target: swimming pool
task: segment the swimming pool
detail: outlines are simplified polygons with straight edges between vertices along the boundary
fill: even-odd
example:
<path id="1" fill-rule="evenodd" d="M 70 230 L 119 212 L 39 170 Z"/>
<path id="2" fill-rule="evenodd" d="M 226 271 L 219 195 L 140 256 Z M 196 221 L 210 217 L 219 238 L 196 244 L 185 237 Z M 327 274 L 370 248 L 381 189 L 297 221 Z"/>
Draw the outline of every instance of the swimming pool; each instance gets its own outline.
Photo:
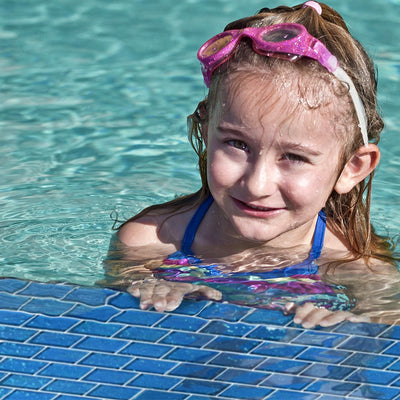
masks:
<path id="1" fill-rule="evenodd" d="M 206 93 L 195 54 L 199 45 L 230 21 L 267 5 L 294 4 L 287 1 L 260 1 L 188 0 L 172 3 L 168 0 L 70 1 L 12 0 L 0 2 L 0 138 L 3 170 L 0 179 L 0 275 L 18 279 L 0 279 L 0 398 L 11 400 L 26 398 L 68 400 L 80 398 L 159 399 L 265 398 L 282 399 L 399 398 L 399 328 L 373 324 L 344 324 L 328 330 L 304 330 L 291 324 L 290 318 L 267 311 L 257 311 L 219 303 L 187 302 L 174 314 L 142 312 L 138 318 L 137 302 L 128 295 L 106 289 L 84 289 L 103 277 L 103 261 L 107 252 L 113 220 L 110 213 L 126 219 L 145 206 L 194 190 L 199 186 L 196 161 L 186 140 L 186 117 Z M 398 101 L 400 74 L 400 44 L 394 40 L 400 36 L 400 1 L 336 0 L 333 5 L 344 15 L 356 37 L 362 41 L 375 60 L 379 70 L 379 96 L 387 127 L 382 140 L 383 160 L 375 179 L 373 213 L 378 230 L 398 235 L 400 222 L 397 208 L 400 191 L 399 163 L 395 155 L 400 155 Z M 30 281 L 66 282 L 70 284 L 39 284 Z M 168 364 L 172 370 L 158 370 Z"/>
<path id="2" fill-rule="evenodd" d="M 121 219 L 131 216 L 146 205 L 196 190 L 200 184 L 194 156 L 186 138 L 186 115 L 191 113 L 205 93 L 199 66 L 195 56 L 199 44 L 223 27 L 226 21 L 257 11 L 264 3 L 254 0 L 235 2 L 224 0 L 199 2 L 187 0 L 174 4 L 167 0 L 153 2 L 117 0 L 107 4 L 99 0 L 73 1 L 12 0 L 0 3 L 0 59 L 1 89 L 0 122 L 3 172 L 0 177 L 0 211 L 1 275 L 44 281 L 61 281 L 91 285 L 103 275 L 102 261 L 107 251 L 112 225 L 111 213 L 117 213 Z M 400 36 L 400 5 L 398 1 L 353 1 L 339 0 L 334 5 L 349 22 L 350 28 L 365 45 L 375 60 L 379 71 L 379 97 L 387 128 L 382 139 L 383 160 L 376 176 L 374 191 L 373 214 L 378 230 L 398 235 L 400 186 L 399 162 L 396 156 L 400 154 L 398 102 L 400 72 L 400 44 L 393 39 Z M 272 6 L 282 1 L 269 1 Z"/>

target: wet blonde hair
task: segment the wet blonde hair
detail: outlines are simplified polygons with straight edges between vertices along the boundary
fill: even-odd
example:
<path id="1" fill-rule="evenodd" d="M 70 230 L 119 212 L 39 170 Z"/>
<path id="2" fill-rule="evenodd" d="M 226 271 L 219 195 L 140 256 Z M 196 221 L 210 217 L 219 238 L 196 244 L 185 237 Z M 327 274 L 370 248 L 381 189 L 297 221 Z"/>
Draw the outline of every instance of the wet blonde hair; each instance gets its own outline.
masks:
<path id="1" fill-rule="evenodd" d="M 335 10 L 324 4 L 320 3 L 322 10 L 321 16 L 313 9 L 302 4 L 291 7 L 282 6 L 272 9 L 262 9 L 258 14 L 235 21 L 226 26 L 225 30 L 267 26 L 280 23 L 296 23 L 304 25 L 308 32 L 321 41 L 338 60 L 339 64 L 351 78 L 363 103 L 366 112 L 368 136 L 370 142 L 378 144 L 384 124 L 378 112 L 376 93 L 377 85 L 373 63 L 359 42 L 352 37 L 343 19 Z M 346 261 L 351 261 L 362 258 L 367 262 L 372 258 L 393 264 L 393 246 L 389 240 L 376 234 L 371 224 L 370 215 L 371 192 L 373 172 L 370 176 L 355 186 L 349 193 L 343 194 L 332 192 L 324 208 L 329 228 L 345 240 L 353 256 Z M 202 132 L 208 121 L 217 100 L 219 88 L 225 77 L 241 68 L 268 68 L 278 72 L 280 67 L 285 69 L 285 63 L 297 67 L 300 73 L 319 69 L 318 74 L 324 74 L 334 80 L 334 77 L 314 60 L 305 59 L 292 63 L 259 55 L 252 50 L 251 42 L 245 39 L 237 47 L 235 54 L 215 71 L 211 80 L 209 93 L 206 99 L 199 103 L 195 113 L 188 117 L 189 139 L 199 158 L 199 166 L 202 183 L 199 201 L 209 195 L 207 180 L 207 155 L 205 145 L 202 139 Z M 343 151 L 340 171 L 356 150 L 363 145 L 361 133 L 358 127 L 355 111 L 349 96 L 346 94 L 351 119 L 343 141 Z M 339 97 L 344 93 L 337 93 Z"/>

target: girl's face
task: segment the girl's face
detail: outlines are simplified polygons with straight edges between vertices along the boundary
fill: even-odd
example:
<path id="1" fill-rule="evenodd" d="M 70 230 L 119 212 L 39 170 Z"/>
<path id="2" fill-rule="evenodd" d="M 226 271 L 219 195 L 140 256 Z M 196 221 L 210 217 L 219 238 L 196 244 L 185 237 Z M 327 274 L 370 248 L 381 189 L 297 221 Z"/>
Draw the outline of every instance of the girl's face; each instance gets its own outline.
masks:
<path id="1" fill-rule="evenodd" d="M 322 209 L 333 189 L 339 174 L 339 163 L 342 147 L 335 132 L 334 116 L 337 111 L 337 98 L 329 92 L 329 85 L 323 85 L 317 96 L 330 99 L 332 103 L 316 109 L 311 109 L 304 105 L 305 100 L 299 96 L 297 84 L 288 85 L 284 91 L 278 90 L 272 80 L 254 76 L 243 78 L 239 84 L 240 74 L 221 83 L 216 106 L 211 112 L 209 123 L 204 138 L 207 146 L 208 168 L 208 184 L 217 206 L 218 222 L 225 233 L 241 240 L 280 246 L 307 244 L 311 242 L 318 212 Z"/>

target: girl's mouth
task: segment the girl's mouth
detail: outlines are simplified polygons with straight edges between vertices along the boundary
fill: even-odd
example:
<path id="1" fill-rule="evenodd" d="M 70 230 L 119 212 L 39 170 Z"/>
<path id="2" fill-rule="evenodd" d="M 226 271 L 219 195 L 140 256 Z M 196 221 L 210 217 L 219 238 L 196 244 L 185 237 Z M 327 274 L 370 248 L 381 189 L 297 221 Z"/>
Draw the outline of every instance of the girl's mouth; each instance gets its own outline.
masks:
<path id="1" fill-rule="evenodd" d="M 246 203 L 242 201 L 235 198 L 232 198 L 236 206 L 243 212 L 249 215 L 255 216 L 262 217 L 270 216 L 282 211 L 284 209 L 282 208 L 270 207 L 266 207 L 258 205 Z"/>

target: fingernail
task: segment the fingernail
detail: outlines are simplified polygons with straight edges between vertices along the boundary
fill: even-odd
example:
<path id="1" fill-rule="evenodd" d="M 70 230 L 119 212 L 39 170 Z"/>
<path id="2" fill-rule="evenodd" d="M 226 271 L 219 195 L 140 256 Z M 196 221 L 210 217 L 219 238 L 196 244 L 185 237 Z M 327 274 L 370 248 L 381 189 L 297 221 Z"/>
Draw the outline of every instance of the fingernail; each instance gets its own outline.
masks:
<path id="1" fill-rule="evenodd" d="M 284 311 L 283 310 L 284 315 L 288 315 L 292 314 L 295 310 L 295 303 L 291 302 L 287 302 L 289 303 L 286 303 Z"/>

